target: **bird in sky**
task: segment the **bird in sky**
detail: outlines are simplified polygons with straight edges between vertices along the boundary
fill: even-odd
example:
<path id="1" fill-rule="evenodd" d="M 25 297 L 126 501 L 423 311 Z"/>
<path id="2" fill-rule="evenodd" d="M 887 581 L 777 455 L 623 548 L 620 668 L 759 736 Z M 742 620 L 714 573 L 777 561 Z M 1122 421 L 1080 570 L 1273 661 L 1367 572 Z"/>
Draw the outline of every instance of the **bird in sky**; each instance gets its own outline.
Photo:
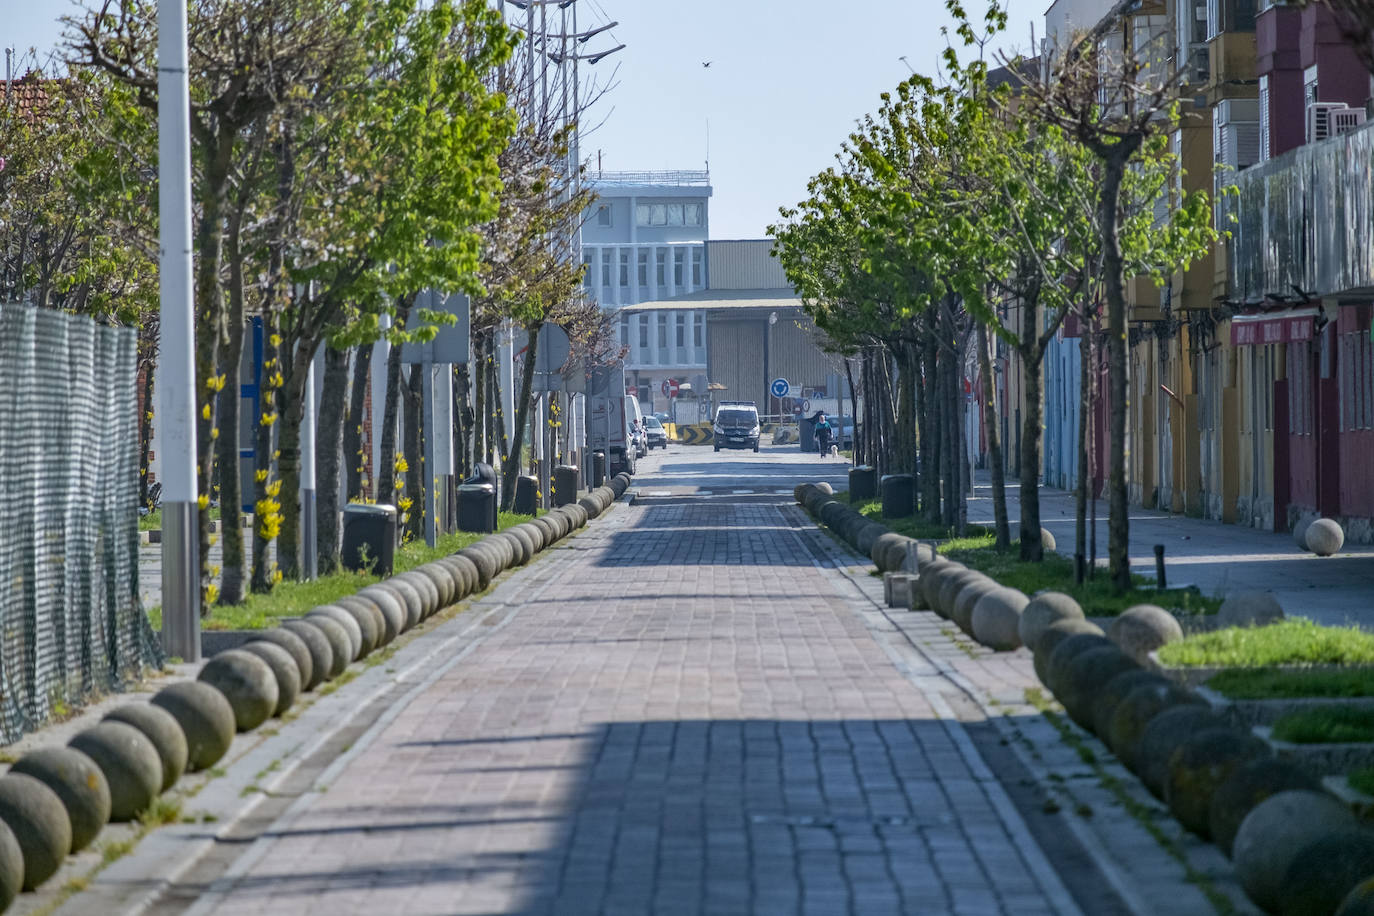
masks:
<path id="1" fill-rule="evenodd" d="M 712 61 L 708 60 L 703 62 L 702 63 L 703 68 L 708 68 L 712 65 Z"/>

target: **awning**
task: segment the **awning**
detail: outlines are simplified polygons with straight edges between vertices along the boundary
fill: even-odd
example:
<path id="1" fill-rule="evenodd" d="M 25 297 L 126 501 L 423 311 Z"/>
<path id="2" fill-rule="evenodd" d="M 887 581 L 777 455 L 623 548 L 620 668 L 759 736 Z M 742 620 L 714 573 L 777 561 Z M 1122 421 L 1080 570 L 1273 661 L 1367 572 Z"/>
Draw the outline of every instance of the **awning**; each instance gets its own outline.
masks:
<path id="1" fill-rule="evenodd" d="M 1236 315 L 1231 320 L 1231 342 L 1233 346 L 1263 345 L 1311 340 L 1315 332 L 1315 320 L 1319 311 L 1314 307 L 1248 315 Z"/>

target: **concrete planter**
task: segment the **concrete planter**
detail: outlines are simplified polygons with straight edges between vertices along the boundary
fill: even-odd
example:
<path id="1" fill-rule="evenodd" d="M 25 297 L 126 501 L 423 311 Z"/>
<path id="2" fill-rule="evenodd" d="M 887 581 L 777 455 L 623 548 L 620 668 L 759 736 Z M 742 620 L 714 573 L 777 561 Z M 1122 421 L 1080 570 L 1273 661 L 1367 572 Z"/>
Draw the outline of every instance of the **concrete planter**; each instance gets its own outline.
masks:
<path id="1" fill-rule="evenodd" d="M 1274 739 L 1270 726 L 1254 726 L 1251 732 L 1269 744 L 1278 758 L 1292 761 L 1318 777 L 1343 775 L 1354 770 L 1374 765 L 1374 742 L 1354 743 L 1297 744 Z"/>

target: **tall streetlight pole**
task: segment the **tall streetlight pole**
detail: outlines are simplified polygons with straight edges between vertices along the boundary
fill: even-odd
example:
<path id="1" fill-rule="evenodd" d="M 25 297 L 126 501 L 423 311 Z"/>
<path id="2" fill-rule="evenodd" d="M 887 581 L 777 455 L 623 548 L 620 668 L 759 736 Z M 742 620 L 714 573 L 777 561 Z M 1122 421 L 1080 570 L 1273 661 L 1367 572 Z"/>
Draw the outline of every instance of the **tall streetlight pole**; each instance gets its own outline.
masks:
<path id="1" fill-rule="evenodd" d="M 163 0 L 158 6 L 158 58 L 160 317 L 158 416 L 163 500 L 162 579 L 162 642 L 165 653 L 191 663 L 201 657 L 197 486 L 196 397 L 192 263 L 191 188 L 187 30 L 187 4 Z"/>

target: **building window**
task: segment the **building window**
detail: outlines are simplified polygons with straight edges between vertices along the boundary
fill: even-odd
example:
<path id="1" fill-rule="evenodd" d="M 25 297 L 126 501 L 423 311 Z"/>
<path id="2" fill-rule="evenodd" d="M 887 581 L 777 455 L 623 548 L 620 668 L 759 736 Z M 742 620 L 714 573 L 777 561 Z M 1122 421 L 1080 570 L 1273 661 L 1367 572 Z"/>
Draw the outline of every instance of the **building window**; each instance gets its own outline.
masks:
<path id="1" fill-rule="evenodd" d="M 685 348 L 686 344 L 686 323 L 687 317 L 686 313 L 678 312 L 675 319 L 676 332 L 675 337 L 675 345 L 679 348 Z"/>
<path id="2" fill-rule="evenodd" d="M 666 352 L 668 345 L 668 318 L 666 313 L 659 313 L 657 316 L 657 339 L 660 356 L 660 361 L 666 360 Z"/>
<path id="3" fill-rule="evenodd" d="M 1318 67 L 1314 65 L 1304 69 L 1304 84 L 1303 88 L 1304 96 L 1304 109 L 1310 108 L 1319 98 L 1318 73 Z"/>
<path id="4" fill-rule="evenodd" d="M 684 284 L 686 250 L 679 248 L 673 251 L 674 275 L 674 283 L 676 287 L 681 288 Z"/>
<path id="5" fill-rule="evenodd" d="M 590 293 L 593 287 L 595 278 L 593 263 L 593 253 L 584 251 L 582 258 L 583 270 L 583 280 L 584 288 Z"/>
<path id="6" fill-rule="evenodd" d="M 661 289 L 666 287 L 666 270 L 665 266 L 666 256 L 666 250 L 662 249 L 655 249 L 656 275 L 656 279 L 657 287 Z"/>
<path id="7" fill-rule="evenodd" d="M 601 287 L 608 290 L 612 285 L 612 252 L 607 250 L 600 251 L 601 265 Z"/>
<path id="8" fill-rule="evenodd" d="M 635 210 L 636 225 L 642 227 L 680 227 L 685 226 L 698 227 L 704 224 L 704 206 L 700 203 L 655 203 L 653 204 L 637 204 Z"/>
<path id="9" fill-rule="evenodd" d="M 620 265 L 619 276 L 620 287 L 624 290 L 628 290 L 630 283 L 630 251 L 622 249 L 619 254 L 619 261 Z"/>
<path id="10" fill-rule="evenodd" d="M 638 277 L 638 283 L 641 289 L 646 288 L 649 284 L 649 251 L 644 249 L 640 249 L 637 255 Z"/>
<path id="11" fill-rule="evenodd" d="M 612 221 L 611 208 L 607 205 L 603 205 L 598 208 L 596 216 L 596 222 L 599 227 L 612 227 Z"/>
<path id="12" fill-rule="evenodd" d="M 645 315 L 638 316 L 639 328 L 639 347 L 641 354 L 648 351 L 649 345 L 649 316 Z"/>
<path id="13" fill-rule="evenodd" d="M 1259 92 L 1258 105 L 1259 127 L 1259 137 L 1258 162 L 1268 161 L 1270 157 L 1270 98 L 1269 75 L 1259 76 Z"/>
<path id="14" fill-rule="evenodd" d="M 704 286 L 702 278 L 702 268 L 703 264 L 704 250 L 699 248 L 695 248 L 691 250 L 692 270 L 692 285 L 694 289 L 700 289 Z"/>
<path id="15" fill-rule="evenodd" d="M 694 346 L 699 350 L 704 347 L 704 337 L 705 313 L 699 311 L 694 314 L 694 321 L 693 325 L 694 331 Z"/>
<path id="16" fill-rule="evenodd" d="M 623 346 L 627 347 L 631 346 L 630 316 L 626 315 L 622 315 L 620 319 L 620 342 Z"/>

